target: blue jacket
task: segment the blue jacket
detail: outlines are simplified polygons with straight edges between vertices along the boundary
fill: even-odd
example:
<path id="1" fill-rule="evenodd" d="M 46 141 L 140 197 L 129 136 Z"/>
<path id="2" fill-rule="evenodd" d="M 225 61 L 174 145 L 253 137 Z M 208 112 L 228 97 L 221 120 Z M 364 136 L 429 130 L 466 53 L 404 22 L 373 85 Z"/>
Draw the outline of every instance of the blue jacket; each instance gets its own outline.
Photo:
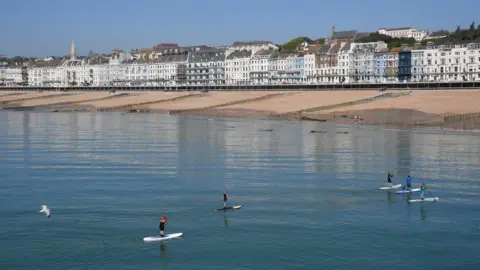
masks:
<path id="1" fill-rule="evenodd" d="M 411 184 L 411 178 L 409 175 L 406 180 L 407 182 L 407 184 Z"/>

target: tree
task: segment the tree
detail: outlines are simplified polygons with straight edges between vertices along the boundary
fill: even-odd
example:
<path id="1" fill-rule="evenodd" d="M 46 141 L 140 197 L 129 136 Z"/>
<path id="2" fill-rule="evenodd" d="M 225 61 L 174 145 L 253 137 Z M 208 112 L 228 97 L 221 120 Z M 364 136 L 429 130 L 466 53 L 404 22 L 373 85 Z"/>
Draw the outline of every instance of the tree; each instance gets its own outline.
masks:
<path id="1" fill-rule="evenodd" d="M 310 44 L 314 42 L 309 38 L 307 37 L 298 37 L 289 41 L 281 46 L 282 50 L 292 52 L 297 50 L 298 46 L 302 44 L 304 42 L 306 42 Z"/>
<path id="2" fill-rule="evenodd" d="M 14 62 L 19 63 L 24 61 L 24 60 L 23 58 L 19 56 L 16 56 L 12 58 L 11 61 Z"/>
<path id="3" fill-rule="evenodd" d="M 400 47 L 404 44 L 413 45 L 417 42 L 414 38 L 393 38 L 389 36 L 381 34 L 377 33 L 379 32 L 373 32 L 375 33 L 371 33 L 367 36 L 363 37 L 358 40 L 359 43 L 365 43 L 382 41 L 388 44 L 388 48 Z"/>
<path id="4" fill-rule="evenodd" d="M 443 29 L 441 30 L 432 32 L 432 34 L 430 35 L 435 36 L 446 36 L 450 34 L 449 31 Z"/>
<path id="5" fill-rule="evenodd" d="M 469 31 L 474 31 L 475 29 L 475 21 L 473 21 L 470 26 Z"/>

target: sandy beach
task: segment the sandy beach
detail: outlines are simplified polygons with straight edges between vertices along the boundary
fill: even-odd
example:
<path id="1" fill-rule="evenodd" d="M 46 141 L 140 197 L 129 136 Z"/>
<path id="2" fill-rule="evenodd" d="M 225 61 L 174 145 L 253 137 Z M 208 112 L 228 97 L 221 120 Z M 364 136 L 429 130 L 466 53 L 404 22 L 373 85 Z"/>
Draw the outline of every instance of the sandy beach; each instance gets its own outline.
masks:
<path id="1" fill-rule="evenodd" d="M 371 97 L 379 94 L 379 91 L 327 91 L 323 92 L 299 92 L 293 95 L 286 96 L 264 101 L 241 104 L 223 107 L 219 110 L 243 110 L 264 111 L 268 111 L 273 114 L 279 114 L 297 111 L 300 110 L 320 106 L 332 105 Z"/>
<path id="2" fill-rule="evenodd" d="M 16 92 L 14 93 L 18 93 L 18 95 L 4 95 L 0 96 L 0 102 L 16 103 L 16 100 L 21 100 L 29 98 L 40 98 L 45 96 L 56 95 L 61 95 L 66 93 L 58 92 L 34 92 L 30 91 L 28 92 Z M 8 92 L 8 94 L 12 94 L 13 92 Z"/>
<path id="3" fill-rule="evenodd" d="M 60 106 L 63 110 L 73 110 L 81 107 L 85 110 L 96 111 L 107 108 L 127 112 L 133 109 L 144 110 L 156 113 L 177 113 L 223 117 L 234 117 L 263 118 L 268 117 L 325 121 L 338 123 L 361 124 L 389 124 L 406 126 L 413 125 L 427 125 L 440 126 L 444 125 L 445 116 L 480 113 L 480 91 L 476 90 L 432 91 L 390 91 L 359 90 L 355 91 L 243 91 L 221 92 L 132 92 L 68 92 L 71 96 L 63 92 L 25 92 L 18 95 L 7 95 L 11 92 L 0 93 L 0 100 L 4 108 L 15 106 L 36 106 L 44 108 L 50 105 L 58 111 Z M 458 117 L 464 122 L 465 117 Z M 477 126 L 475 118 L 473 126 Z M 473 117 L 468 117 L 470 123 Z M 56 95 L 52 97 L 45 96 Z"/>
<path id="4" fill-rule="evenodd" d="M 413 91 L 410 95 L 391 99 L 384 99 L 364 104 L 353 105 L 348 107 L 348 111 L 355 111 L 375 109 L 404 109 L 421 111 L 434 114 L 457 114 L 477 112 L 480 111 L 480 91 Z M 324 111 L 321 113 L 337 113 L 343 111 L 343 107 L 338 109 Z"/>
<path id="5" fill-rule="evenodd" d="M 220 104 L 234 101 L 238 101 L 247 99 L 256 98 L 276 93 L 279 92 L 259 91 L 248 91 L 242 92 L 214 92 L 202 93 L 200 97 L 195 97 L 174 102 L 154 104 L 148 106 L 148 109 L 155 110 L 169 110 L 190 109 L 201 108 Z"/>
<path id="6" fill-rule="evenodd" d="M 152 101 L 163 100 L 177 97 L 188 94 L 188 92 L 181 92 L 177 93 L 167 92 L 129 92 L 131 93 L 123 92 L 117 92 L 110 95 L 130 94 L 128 95 L 114 98 L 95 101 L 91 101 L 77 104 L 81 106 L 83 105 L 90 106 L 97 108 L 107 108 L 116 106 L 120 106 L 135 103 L 139 103 Z"/>

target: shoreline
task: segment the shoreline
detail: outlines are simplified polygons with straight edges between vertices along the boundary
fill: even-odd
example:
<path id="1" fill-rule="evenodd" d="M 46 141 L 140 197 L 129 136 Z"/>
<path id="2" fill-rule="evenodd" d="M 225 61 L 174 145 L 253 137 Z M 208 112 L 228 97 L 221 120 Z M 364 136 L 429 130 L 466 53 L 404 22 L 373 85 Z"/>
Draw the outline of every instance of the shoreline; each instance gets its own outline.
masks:
<path id="1" fill-rule="evenodd" d="M 109 112 L 204 116 L 220 118 L 313 121 L 337 124 L 386 126 L 408 128 L 436 128 L 458 130 L 480 130 L 480 90 L 463 90 L 444 91 L 403 91 L 399 90 L 389 91 L 363 90 L 341 91 L 254 91 L 219 92 L 131 92 L 122 91 L 116 92 L 41 92 L 5 93 L 0 96 L 0 110 L 55 112 Z"/>

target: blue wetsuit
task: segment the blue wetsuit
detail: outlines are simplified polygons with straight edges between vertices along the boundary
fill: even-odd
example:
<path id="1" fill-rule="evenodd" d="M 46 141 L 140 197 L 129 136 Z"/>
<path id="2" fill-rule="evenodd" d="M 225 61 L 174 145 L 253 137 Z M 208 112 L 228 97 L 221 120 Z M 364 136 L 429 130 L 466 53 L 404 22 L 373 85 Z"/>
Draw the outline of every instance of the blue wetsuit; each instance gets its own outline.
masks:
<path id="1" fill-rule="evenodd" d="M 409 175 L 406 180 L 407 184 L 407 188 L 409 188 L 410 190 L 411 186 L 411 178 Z"/>

